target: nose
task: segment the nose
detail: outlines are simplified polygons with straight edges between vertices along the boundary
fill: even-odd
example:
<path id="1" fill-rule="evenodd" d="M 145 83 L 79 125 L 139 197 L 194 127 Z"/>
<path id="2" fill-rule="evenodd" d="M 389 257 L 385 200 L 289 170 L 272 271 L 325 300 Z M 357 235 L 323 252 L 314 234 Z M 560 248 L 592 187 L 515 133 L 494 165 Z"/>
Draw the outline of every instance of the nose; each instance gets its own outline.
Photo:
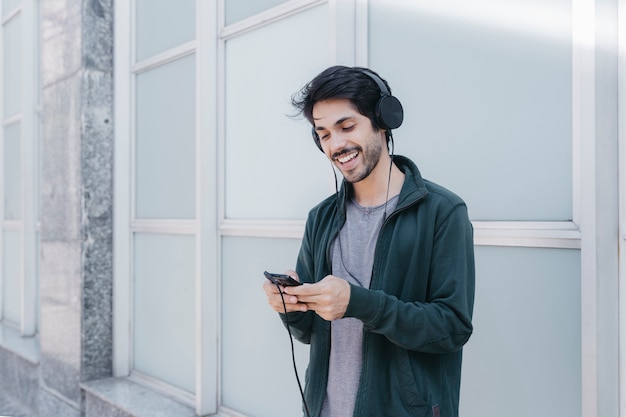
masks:
<path id="1" fill-rule="evenodd" d="M 332 155 L 342 150 L 346 147 L 346 141 L 344 136 L 339 132 L 332 132 L 326 142 L 329 154 Z"/>

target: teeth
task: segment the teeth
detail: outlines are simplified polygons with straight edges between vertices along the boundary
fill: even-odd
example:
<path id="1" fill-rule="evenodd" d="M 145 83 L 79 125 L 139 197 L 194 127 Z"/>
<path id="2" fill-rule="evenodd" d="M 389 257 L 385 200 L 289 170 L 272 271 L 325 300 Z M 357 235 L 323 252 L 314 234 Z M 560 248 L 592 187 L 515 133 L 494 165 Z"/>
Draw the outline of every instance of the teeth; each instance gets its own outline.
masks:
<path id="1" fill-rule="evenodd" d="M 347 162 L 354 158 L 358 155 L 358 152 L 355 152 L 338 158 L 336 159 L 342 164 Z"/>

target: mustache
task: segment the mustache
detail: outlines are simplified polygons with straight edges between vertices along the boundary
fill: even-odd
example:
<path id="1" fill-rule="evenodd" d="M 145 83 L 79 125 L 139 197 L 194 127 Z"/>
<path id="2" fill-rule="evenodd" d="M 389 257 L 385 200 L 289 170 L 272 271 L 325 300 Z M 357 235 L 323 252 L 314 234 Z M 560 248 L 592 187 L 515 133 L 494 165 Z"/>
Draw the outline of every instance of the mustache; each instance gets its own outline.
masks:
<path id="1" fill-rule="evenodd" d="M 354 147 L 347 148 L 340 151 L 332 154 L 331 157 L 332 160 L 336 160 L 341 157 L 356 151 L 357 152 L 361 153 L 362 149 L 362 148 L 358 146 L 354 146 Z"/>

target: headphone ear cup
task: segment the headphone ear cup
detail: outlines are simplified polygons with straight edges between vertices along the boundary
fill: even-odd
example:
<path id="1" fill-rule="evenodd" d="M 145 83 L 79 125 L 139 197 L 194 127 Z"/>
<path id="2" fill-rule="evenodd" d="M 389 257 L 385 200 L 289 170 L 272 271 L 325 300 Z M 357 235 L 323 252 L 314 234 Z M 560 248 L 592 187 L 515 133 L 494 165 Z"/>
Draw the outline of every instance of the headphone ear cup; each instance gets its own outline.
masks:
<path id="1" fill-rule="evenodd" d="M 313 127 L 311 130 L 313 139 L 315 144 L 320 151 L 323 152 L 319 136 Z"/>
<path id="2" fill-rule="evenodd" d="M 377 119 L 381 127 L 385 130 L 392 130 L 397 128 L 403 123 L 403 109 L 401 103 L 396 97 L 389 95 L 385 95 L 379 99 L 376 108 L 376 113 Z"/>

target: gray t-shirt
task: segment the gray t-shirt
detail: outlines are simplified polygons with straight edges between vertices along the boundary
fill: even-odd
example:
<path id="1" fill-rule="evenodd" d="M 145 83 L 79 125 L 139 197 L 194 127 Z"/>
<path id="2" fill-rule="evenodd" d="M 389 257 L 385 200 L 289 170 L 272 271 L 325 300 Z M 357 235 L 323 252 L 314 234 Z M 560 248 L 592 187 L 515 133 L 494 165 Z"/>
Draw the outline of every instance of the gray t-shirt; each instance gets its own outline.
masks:
<path id="1" fill-rule="evenodd" d="M 369 288 L 373 264 L 376 241 L 386 213 L 391 213 L 397 205 L 398 196 L 395 196 L 385 204 L 375 207 L 363 207 L 352 201 L 348 202 L 346 223 L 333 243 L 331 250 L 332 262 L 332 274 L 364 288 Z M 352 416 L 362 367 L 362 352 L 363 326 L 361 321 L 355 318 L 343 318 L 331 322 L 331 347 L 329 367 L 329 375 L 321 417 Z"/>

